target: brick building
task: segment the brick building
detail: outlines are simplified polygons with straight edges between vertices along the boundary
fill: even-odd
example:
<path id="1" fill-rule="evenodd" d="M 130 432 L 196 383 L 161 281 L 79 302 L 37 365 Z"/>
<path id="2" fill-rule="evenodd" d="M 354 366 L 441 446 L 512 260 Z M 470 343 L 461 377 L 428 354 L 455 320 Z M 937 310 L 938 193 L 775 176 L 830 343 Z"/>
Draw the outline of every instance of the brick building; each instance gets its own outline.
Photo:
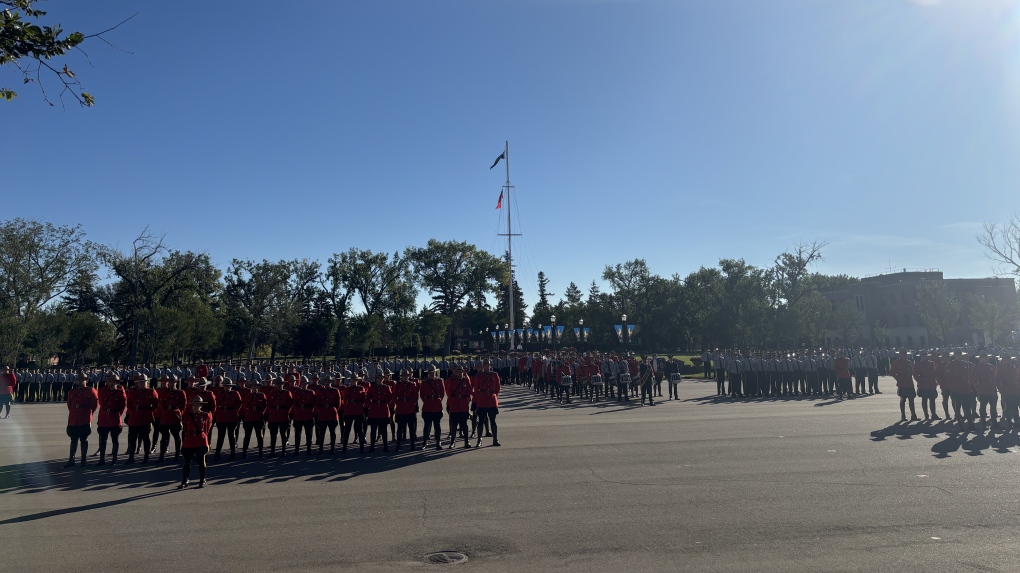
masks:
<path id="1" fill-rule="evenodd" d="M 823 293 L 834 305 L 847 301 L 854 305 L 860 316 L 860 340 L 851 342 L 883 344 L 894 347 L 926 348 L 934 345 L 935 341 L 922 321 L 915 302 L 917 286 L 925 281 L 945 281 L 950 296 L 962 302 L 959 320 L 948 342 L 953 345 L 983 346 L 986 341 L 986 334 L 974 328 L 970 323 L 968 297 L 970 293 L 994 300 L 1001 305 L 1016 304 L 1017 294 L 1014 279 L 1000 277 L 965 279 L 945 279 L 942 272 L 933 269 L 916 271 L 906 271 L 863 278 L 859 282 L 848 285 L 845 289 Z M 873 330 L 877 322 L 888 330 L 888 341 L 876 341 Z M 831 331 L 828 336 L 834 343 L 837 335 Z"/>

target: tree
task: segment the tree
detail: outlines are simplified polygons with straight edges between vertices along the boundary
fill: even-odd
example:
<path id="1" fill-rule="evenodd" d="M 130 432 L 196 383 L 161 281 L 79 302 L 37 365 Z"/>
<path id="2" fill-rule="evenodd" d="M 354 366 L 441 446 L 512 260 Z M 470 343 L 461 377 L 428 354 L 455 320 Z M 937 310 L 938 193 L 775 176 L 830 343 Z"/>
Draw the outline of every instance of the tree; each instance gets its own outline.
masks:
<path id="1" fill-rule="evenodd" d="M 432 296 L 432 309 L 451 319 L 469 297 L 480 298 L 486 293 L 496 292 L 499 284 L 506 281 L 506 267 L 499 259 L 473 245 L 463 242 L 430 239 L 426 247 L 409 248 L 405 254 L 411 262 L 413 274 L 419 282 Z M 443 351 L 449 353 L 453 326 L 451 321 Z"/>
<path id="2" fill-rule="evenodd" d="M 994 345 L 1012 332 L 1017 320 L 1017 304 L 1001 305 L 993 299 L 970 293 L 967 297 L 969 320 L 972 326 L 986 335 L 988 345 Z"/>
<path id="3" fill-rule="evenodd" d="M 1004 272 L 1020 276 L 1020 213 L 1014 212 L 1009 220 L 1004 224 L 988 223 L 984 225 L 983 233 L 978 236 L 978 241 L 985 249 L 988 257 L 1003 267 Z"/>
<path id="4" fill-rule="evenodd" d="M 548 291 L 548 285 L 550 281 L 542 271 L 538 271 L 538 301 L 535 306 L 534 311 L 537 313 L 541 311 L 543 312 L 548 310 L 550 306 L 549 299 L 555 294 Z"/>
<path id="5" fill-rule="evenodd" d="M 25 321 L 48 303 L 67 293 L 83 274 L 90 275 L 97 269 L 95 245 L 85 239 L 85 234 L 80 225 L 75 227 L 61 226 L 18 218 L 0 223 L 0 311 L 7 312 Z"/>
<path id="6" fill-rule="evenodd" d="M 70 93 L 80 105 L 87 107 L 95 104 L 94 97 L 83 89 L 75 73 L 65 64 L 61 69 L 49 63 L 53 58 L 65 56 L 72 50 L 83 52 L 81 46 L 87 39 L 96 38 L 115 48 L 104 36 L 135 16 L 130 17 L 108 29 L 97 33 L 87 34 L 76 31 L 65 35 L 59 26 L 44 26 L 37 22 L 48 14 L 33 7 L 37 0 L 0 0 L 0 66 L 10 66 L 22 75 L 22 84 L 35 83 L 39 86 L 43 99 L 52 106 L 45 89 L 42 75 L 44 71 L 56 77 L 63 87 L 58 97 L 62 103 L 64 93 Z M 11 101 L 19 95 L 15 90 L 0 86 L 0 99 Z"/>
<path id="7" fill-rule="evenodd" d="M 948 343 L 950 334 L 960 315 L 961 303 L 950 296 L 945 283 L 941 281 L 924 281 L 916 287 L 916 306 L 921 319 L 931 334 L 943 343 Z"/>
<path id="8" fill-rule="evenodd" d="M 888 343 L 889 334 L 888 330 L 880 321 L 876 321 L 873 327 L 872 332 L 874 341 L 877 346 L 886 346 Z"/>
<path id="9" fill-rule="evenodd" d="M 580 289 L 574 282 L 570 282 L 564 294 L 566 304 L 569 306 L 577 306 L 582 304 L 583 300 L 583 295 Z"/>
<path id="10" fill-rule="evenodd" d="M 860 334 L 860 314 L 853 303 L 848 300 L 845 300 L 835 305 L 829 315 L 829 328 L 837 333 L 843 345 L 849 345 L 853 339 L 857 338 Z"/>
<path id="11" fill-rule="evenodd" d="M 147 335 L 158 336 L 159 318 L 168 316 L 166 311 L 176 309 L 190 297 L 200 297 L 207 305 L 219 288 L 220 272 L 212 264 L 207 254 L 170 250 L 164 243 L 165 235 L 156 235 L 147 226 L 133 242 L 130 251 L 122 252 L 110 247 L 100 250 L 100 257 L 117 279 L 116 283 L 104 287 L 98 295 L 124 337 L 129 342 L 129 365 L 136 365 L 143 326 Z M 161 347 L 149 339 L 144 346 L 149 351 Z M 146 354 L 142 360 L 147 363 L 152 356 Z"/>
<path id="12" fill-rule="evenodd" d="M 48 360 L 56 354 L 67 339 L 68 333 L 68 322 L 66 309 L 58 306 L 49 308 L 35 314 L 29 323 L 28 332 L 28 348 L 32 351 L 37 365 L 42 366 L 48 365 Z"/>

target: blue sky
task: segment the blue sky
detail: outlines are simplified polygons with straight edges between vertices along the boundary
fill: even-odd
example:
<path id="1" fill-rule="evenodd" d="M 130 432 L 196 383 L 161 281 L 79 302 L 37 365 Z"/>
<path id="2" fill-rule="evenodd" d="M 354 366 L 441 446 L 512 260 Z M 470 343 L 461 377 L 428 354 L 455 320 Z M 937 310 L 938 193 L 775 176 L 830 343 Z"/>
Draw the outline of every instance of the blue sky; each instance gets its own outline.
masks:
<path id="1" fill-rule="evenodd" d="M 98 101 L 94 109 L 49 107 L 10 70 L 0 71 L 0 83 L 21 89 L 17 102 L 0 104 L 0 126 L 7 137 L 0 218 L 27 217 L 83 226 L 94 241 L 124 246 L 148 224 L 176 248 L 208 251 L 223 268 L 234 258 L 326 258 L 352 246 L 390 252 L 434 238 L 467 240 L 493 252 L 503 252 L 496 203 L 505 172 L 488 168 L 509 139 L 512 177 L 523 232 L 517 274 L 529 303 L 535 299 L 535 273 L 545 271 L 557 296 L 571 280 L 585 287 L 607 265 L 643 256 L 656 274 L 686 274 L 723 257 L 764 265 L 797 242 L 828 241 L 820 272 L 869 275 L 892 268 L 939 268 L 952 277 L 988 276 L 995 270 L 974 238 L 984 222 L 1005 220 L 1018 207 L 1020 163 L 1020 6 L 997 0 L 706 0 L 667 2 L 628 0 L 414 1 L 216 2 L 193 6 L 162 2 L 48 0 L 40 5 L 68 30 L 98 31 L 138 11 L 138 16 L 108 36 L 129 55 L 95 42 L 84 45 L 94 67 L 77 54 L 66 61 Z"/>

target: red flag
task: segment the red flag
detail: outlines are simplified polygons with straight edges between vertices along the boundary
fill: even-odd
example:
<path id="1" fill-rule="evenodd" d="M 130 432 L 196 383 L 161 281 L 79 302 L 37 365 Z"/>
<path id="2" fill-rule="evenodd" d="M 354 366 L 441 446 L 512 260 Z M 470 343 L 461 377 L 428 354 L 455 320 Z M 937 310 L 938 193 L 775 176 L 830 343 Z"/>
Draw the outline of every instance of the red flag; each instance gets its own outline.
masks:
<path id="1" fill-rule="evenodd" d="M 501 209 L 503 197 L 503 193 L 502 190 L 497 203 L 496 210 Z"/>

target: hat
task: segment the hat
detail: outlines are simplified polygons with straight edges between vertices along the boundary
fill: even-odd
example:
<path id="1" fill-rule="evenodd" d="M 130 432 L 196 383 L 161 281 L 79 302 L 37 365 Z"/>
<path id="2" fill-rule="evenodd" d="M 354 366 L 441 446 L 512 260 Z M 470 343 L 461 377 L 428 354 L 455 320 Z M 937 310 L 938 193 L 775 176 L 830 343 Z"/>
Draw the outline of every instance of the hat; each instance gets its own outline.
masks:
<path id="1" fill-rule="evenodd" d="M 231 379 L 227 378 L 227 379 L 223 381 L 222 385 L 225 386 L 236 386 L 236 385 Z"/>
<path id="2" fill-rule="evenodd" d="M 435 365 L 429 365 L 427 369 L 426 368 L 426 372 L 436 372 L 438 371 Z"/>
<path id="3" fill-rule="evenodd" d="M 190 401 L 190 403 L 194 404 L 195 403 L 204 403 L 204 401 L 202 397 L 198 395 L 195 395 Z"/>
<path id="4" fill-rule="evenodd" d="M 86 381 L 87 377 L 83 372 L 79 372 L 76 377 L 77 382 L 78 381 Z"/>

